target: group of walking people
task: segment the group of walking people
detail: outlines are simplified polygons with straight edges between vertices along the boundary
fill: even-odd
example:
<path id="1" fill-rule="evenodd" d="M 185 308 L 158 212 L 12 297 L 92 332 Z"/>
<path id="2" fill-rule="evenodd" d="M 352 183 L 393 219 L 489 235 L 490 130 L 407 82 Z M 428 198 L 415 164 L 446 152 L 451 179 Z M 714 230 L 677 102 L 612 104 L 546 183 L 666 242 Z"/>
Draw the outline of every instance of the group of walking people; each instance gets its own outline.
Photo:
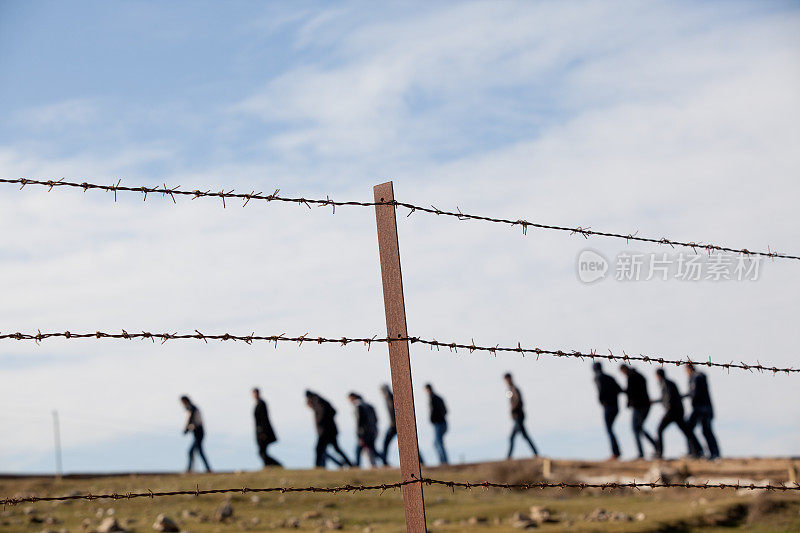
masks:
<path id="1" fill-rule="evenodd" d="M 599 401 L 603 409 L 605 424 L 612 452 L 611 459 L 620 458 L 621 451 L 613 429 L 614 422 L 619 412 L 618 396 L 624 393 L 627 397 L 627 404 L 632 412 L 632 427 L 639 457 L 645 457 L 642 441 L 643 436 L 652 446 L 654 458 L 662 458 L 664 448 L 664 432 L 673 423 L 681 430 L 687 442 L 687 455 L 695 458 L 706 457 L 710 459 L 720 458 L 720 450 L 712 428 L 712 421 L 714 414 L 707 379 L 704 373 L 697 370 L 692 363 L 686 363 L 685 368 L 688 378 L 688 392 L 682 395 L 674 381 L 668 378 L 663 368 L 658 368 L 655 373 L 661 395 L 659 399 L 650 399 L 645 376 L 630 366 L 622 363 L 619 370 L 627 380 L 627 388 L 622 389 L 613 377 L 603 372 L 601 363 L 597 362 L 593 364 Z M 660 403 L 665 409 L 654 436 L 645 429 L 644 424 L 652 404 Z M 700 424 L 706 444 L 707 455 L 695 434 L 695 427 Z M 683 398 L 691 398 L 692 413 L 686 418 L 683 403 Z"/>
<path id="2" fill-rule="evenodd" d="M 306 395 L 307 404 L 313 411 L 318 437 L 315 452 L 315 467 L 324 468 L 328 460 L 339 466 L 360 466 L 362 457 L 366 453 L 371 466 L 375 467 L 381 463 L 385 466 L 389 465 L 388 454 L 389 448 L 397 433 L 393 394 L 390 387 L 384 383 L 380 389 L 385 405 L 389 424 L 384 434 L 382 445 L 378 450 L 377 443 L 379 434 L 377 414 L 375 408 L 356 392 L 348 393 L 348 399 L 354 407 L 356 423 L 356 434 L 357 442 L 353 461 L 342 451 L 338 443 L 338 429 L 334 419 L 336 411 L 331 404 L 317 393 L 307 390 Z M 447 409 L 443 399 L 435 393 L 431 384 L 426 384 L 425 389 L 428 395 L 431 421 L 435 432 L 434 446 L 441 464 L 448 464 L 448 458 L 444 443 L 444 436 L 447 431 Z M 329 447 L 333 449 L 335 456 L 328 452 Z"/>
<path id="3" fill-rule="evenodd" d="M 601 363 L 594 363 L 595 380 L 614 459 L 621 456 L 619 444 L 613 430 L 613 424 L 619 412 L 618 395 L 625 394 L 632 412 L 632 425 L 639 456 L 643 458 L 642 436 L 654 447 L 654 457 L 662 457 L 664 430 L 674 422 L 686 436 L 689 456 L 700 457 L 704 455 L 703 449 L 694 434 L 694 428 L 699 423 L 706 441 L 709 458 L 719 458 L 719 449 L 711 427 L 713 411 L 706 377 L 689 363 L 686 367 L 689 378 L 689 392 L 681 396 L 675 383 L 666 377 L 662 368 L 657 369 L 655 374 L 661 389 L 661 399 L 650 400 L 645 377 L 629 365 L 621 365 L 620 371 L 627 379 L 627 389 L 622 389 L 615 379 L 602 371 Z M 356 392 L 351 392 L 346 396 L 353 407 L 356 425 L 356 449 L 352 460 L 341 448 L 338 441 L 339 432 L 335 419 L 337 412 L 331 403 L 319 394 L 309 390 L 305 391 L 306 404 L 312 410 L 317 436 L 314 463 L 316 467 L 325 468 L 329 460 L 337 466 L 360 466 L 362 457 L 366 454 L 371 466 L 389 465 L 388 450 L 397 433 L 393 394 L 391 388 L 385 384 L 380 387 L 388 422 L 380 447 L 378 447 L 378 416 L 375 408 Z M 538 456 L 538 450 L 525 425 L 525 411 L 522 395 L 509 372 L 503 376 L 507 389 L 512 425 L 506 457 L 512 458 L 516 439 L 519 435 L 528 445 L 533 455 Z M 267 406 L 257 387 L 251 390 L 255 404 L 254 413 L 256 443 L 259 455 L 265 467 L 280 467 L 281 463 L 268 454 L 268 447 L 278 440 L 271 424 Z M 428 382 L 425 386 L 429 407 L 429 418 L 434 430 L 434 447 L 440 464 L 449 464 L 449 459 L 444 439 L 448 429 L 447 418 L 448 410 L 444 400 Z M 193 439 L 189 452 L 187 471 L 192 470 L 195 455 L 199 456 L 209 473 L 211 469 L 203 450 L 204 429 L 200 411 L 187 396 L 182 396 L 181 401 L 188 414 L 183 433 L 192 433 Z M 653 403 L 661 403 L 665 410 L 655 438 L 645 430 L 644 424 Z M 683 400 L 686 396 L 692 399 L 692 414 L 684 419 Z"/>
<path id="4" fill-rule="evenodd" d="M 266 403 L 263 399 L 258 388 L 253 388 L 251 392 L 255 402 L 254 416 L 256 441 L 259 455 L 265 466 L 282 466 L 279 462 L 267 453 L 268 446 L 277 441 L 277 437 L 272 427 L 270 420 Z M 207 472 L 212 472 L 211 467 L 204 453 L 203 442 L 205 434 L 202 417 L 199 409 L 193 403 L 188 396 L 184 395 L 179 399 L 187 412 L 187 417 L 184 429 L 184 434 L 191 433 L 193 439 L 188 452 L 188 459 L 187 472 L 191 472 L 193 467 L 195 454 L 200 457 Z"/>

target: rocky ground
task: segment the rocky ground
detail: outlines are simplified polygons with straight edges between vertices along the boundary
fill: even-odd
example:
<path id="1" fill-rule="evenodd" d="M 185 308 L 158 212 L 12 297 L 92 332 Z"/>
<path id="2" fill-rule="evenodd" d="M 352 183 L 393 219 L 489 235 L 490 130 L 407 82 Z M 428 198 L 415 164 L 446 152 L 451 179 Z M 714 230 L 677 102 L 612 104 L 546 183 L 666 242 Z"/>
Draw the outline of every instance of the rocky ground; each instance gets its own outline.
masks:
<path id="1" fill-rule="evenodd" d="M 547 531 L 718 531 L 736 529 L 751 531 L 800 531 L 800 494 L 726 490 L 670 489 L 613 491 L 556 489 L 526 491 L 449 489 L 445 487 L 425 487 L 427 520 L 431 531 L 516 531 L 523 528 Z M 351 494 L 245 494 L 172 497 L 23 504 L 0 509 L 0 531 L 59 533 L 174 531 L 200 532 L 296 530 L 305 531 L 344 530 L 366 532 L 404 531 L 402 495 L 397 490 Z M 724 482 L 789 483 L 796 477 L 800 462 L 787 459 L 727 459 L 722 461 L 604 462 L 543 460 L 539 459 L 465 465 L 427 470 L 424 476 L 461 481 L 537 482 L 545 479 L 586 482 L 671 480 Z M 173 474 L 154 475 L 76 476 L 57 480 L 45 477 L 0 478 L 0 496 L 124 493 L 133 491 L 312 485 L 373 484 L 397 481 L 397 469 L 349 470 L 338 472 L 270 470 L 257 472 L 186 476 Z"/>

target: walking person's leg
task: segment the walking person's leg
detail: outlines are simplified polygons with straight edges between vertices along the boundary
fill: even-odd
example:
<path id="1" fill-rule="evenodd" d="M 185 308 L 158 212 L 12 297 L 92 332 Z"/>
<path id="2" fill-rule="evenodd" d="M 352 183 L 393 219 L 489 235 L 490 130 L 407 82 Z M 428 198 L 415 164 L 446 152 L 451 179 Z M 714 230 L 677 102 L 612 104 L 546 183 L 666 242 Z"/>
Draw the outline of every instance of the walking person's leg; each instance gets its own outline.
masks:
<path id="1" fill-rule="evenodd" d="M 264 455 L 263 459 L 264 459 L 265 466 L 275 466 L 282 467 L 282 464 L 267 453 L 267 447 L 270 445 L 265 445 L 264 448 Z"/>
<path id="2" fill-rule="evenodd" d="M 434 448 L 439 458 L 440 463 L 442 463 L 442 447 L 440 443 L 440 435 L 439 424 L 434 424 Z"/>
<path id="3" fill-rule="evenodd" d="M 434 424 L 435 434 L 435 446 L 437 450 L 440 460 L 440 464 L 449 464 L 448 458 L 446 450 L 444 443 L 444 436 L 447 430 L 447 424 L 445 423 Z"/>
<path id="4" fill-rule="evenodd" d="M 344 456 L 340 449 L 338 449 L 337 435 L 324 435 L 324 456 L 326 460 L 329 460 L 339 467 L 342 467 L 344 464 L 340 459 L 333 456 L 334 455 L 328 452 L 328 448 L 331 446 L 338 450 L 340 456 Z M 347 465 L 350 465 L 349 461 Z"/>
<path id="5" fill-rule="evenodd" d="M 387 429 L 386 434 L 384 438 L 383 447 L 381 455 L 384 465 L 388 466 L 388 450 L 391 443 L 394 438 L 397 434 L 395 425 Z"/>
<path id="6" fill-rule="evenodd" d="M 315 451 L 316 453 L 315 466 L 319 468 L 326 468 L 327 451 L 327 441 L 321 434 L 318 438 Z"/>
<path id="7" fill-rule="evenodd" d="M 345 464 L 348 466 L 353 466 L 352 462 L 348 458 L 344 452 L 340 449 L 338 442 L 338 437 L 334 435 L 330 443 L 333 448 L 341 457 L 344 465 Z M 340 462 L 340 467 L 342 464 Z"/>
<path id="8" fill-rule="evenodd" d="M 641 433 L 650 443 L 656 449 L 656 441 L 654 437 L 644 428 L 644 424 L 649 414 L 649 408 L 642 410 L 641 421 Z"/>
<path id="9" fill-rule="evenodd" d="M 444 458 L 444 462 L 445 464 L 449 464 L 449 460 L 444 441 L 444 437 L 448 430 L 448 426 L 446 422 L 441 425 L 443 426 L 441 440 L 442 450 Z"/>
<path id="10" fill-rule="evenodd" d="M 692 414 L 687 421 L 680 417 L 675 420 L 681 430 L 684 434 L 687 440 L 688 455 L 695 457 L 703 457 L 703 449 L 695 435 L 694 428 L 697 422 L 696 412 Z"/>
<path id="11" fill-rule="evenodd" d="M 267 454 L 267 447 L 266 440 L 259 435 L 257 438 L 258 452 L 259 457 L 261 458 L 263 463 L 265 467 L 269 465 L 269 457 Z"/>
<path id="12" fill-rule="evenodd" d="M 664 444 L 663 435 L 666 428 L 669 424 L 673 421 L 668 412 L 662 418 L 660 422 L 657 430 L 656 451 L 656 455 L 659 459 L 663 457 L 663 452 Z"/>
<path id="13" fill-rule="evenodd" d="M 205 455 L 202 446 L 202 442 L 205 435 L 201 434 L 196 438 L 196 449 L 208 473 L 212 471 L 207 459 Z"/>
<path id="14" fill-rule="evenodd" d="M 527 442 L 531 448 L 533 452 L 534 456 L 539 456 L 538 451 L 532 439 L 529 435 L 522 421 L 519 421 L 520 432 L 522 436 Z"/>
<path id="15" fill-rule="evenodd" d="M 191 444 L 188 450 L 188 465 L 186 471 L 187 473 L 192 472 L 194 459 L 194 453 L 196 448 L 197 442 L 196 444 L 196 439 L 193 439 Z"/>
<path id="16" fill-rule="evenodd" d="M 618 443 L 615 435 L 613 431 L 613 424 L 618 413 L 618 409 L 604 409 L 604 418 L 606 427 L 610 442 L 613 457 L 618 457 L 621 455 Z"/>
<path id="17" fill-rule="evenodd" d="M 338 467 L 343 467 L 344 463 L 327 451 L 327 445 L 326 447 L 325 456 L 326 460 L 330 460 L 332 462 Z"/>
<path id="18" fill-rule="evenodd" d="M 379 455 L 375 447 L 375 442 L 378 435 L 369 435 L 367 438 L 365 443 L 367 448 L 368 456 L 370 463 L 372 467 L 377 467 L 377 458 Z"/>
<path id="19" fill-rule="evenodd" d="M 709 450 L 709 458 L 715 459 L 720 457 L 720 452 L 717 441 L 712 428 L 712 416 L 708 414 L 704 414 L 700 420 L 703 434 Z"/>
<path id="20" fill-rule="evenodd" d="M 363 447 L 360 442 L 357 442 L 355 448 L 355 454 L 353 463 L 355 467 L 360 467 L 361 461 L 361 457 L 363 449 Z"/>
<path id="21" fill-rule="evenodd" d="M 642 445 L 641 438 L 643 431 L 643 419 L 641 411 L 638 409 L 632 409 L 632 427 L 639 455 L 640 458 L 644 458 L 644 451 Z"/>
<path id="22" fill-rule="evenodd" d="M 508 450 L 507 459 L 511 459 L 512 457 L 516 436 L 519 431 L 520 423 L 516 420 L 514 420 L 511 433 L 509 439 L 509 446 Z"/>

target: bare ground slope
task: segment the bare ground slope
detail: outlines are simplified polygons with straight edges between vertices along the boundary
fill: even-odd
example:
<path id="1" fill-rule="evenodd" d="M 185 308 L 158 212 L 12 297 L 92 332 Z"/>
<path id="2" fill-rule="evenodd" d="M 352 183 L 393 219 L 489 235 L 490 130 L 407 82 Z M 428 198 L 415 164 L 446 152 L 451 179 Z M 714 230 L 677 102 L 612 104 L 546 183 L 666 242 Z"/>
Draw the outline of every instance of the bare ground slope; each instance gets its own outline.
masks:
<path id="1" fill-rule="evenodd" d="M 800 531 L 800 494 L 723 489 L 598 490 L 551 489 L 523 491 L 450 489 L 436 486 L 425 488 L 428 524 L 431 531 L 517 531 L 523 527 L 546 531 Z M 108 500 L 45 502 L 8 506 L 0 511 L 0 531 L 71 532 L 97 531 L 114 520 L 123 529 L 136 532 L 151 531 L 158 515 L 164 513 L 183 531 L 199 532 L 297 530 L 404 531 L 402 494 L 396 490 L 347 494 L 244 494 Z M 800 461 L 784 458 L 739 458 L 712 462 L 691 460 L 600 462 L 538 459 L 472 464 L 426 469 L 424 476 L 457 481 L 491 481 L 521 483 L 545 480 L 586 482 L 679 480 L 725 482 L 791 483 Z M 159 474 L 95 475 L 68 476 L 61 480 L 40 476 L 0 477 L 0 496 L 124 493 L 131 491 L 257 487 L 392 483 L 400 478 L 397 469 L 325 471 L 271 469 L 255 472 L 202 475 Z M 229 501 L 233 515 L 219 522 L 215 515 Z"/>

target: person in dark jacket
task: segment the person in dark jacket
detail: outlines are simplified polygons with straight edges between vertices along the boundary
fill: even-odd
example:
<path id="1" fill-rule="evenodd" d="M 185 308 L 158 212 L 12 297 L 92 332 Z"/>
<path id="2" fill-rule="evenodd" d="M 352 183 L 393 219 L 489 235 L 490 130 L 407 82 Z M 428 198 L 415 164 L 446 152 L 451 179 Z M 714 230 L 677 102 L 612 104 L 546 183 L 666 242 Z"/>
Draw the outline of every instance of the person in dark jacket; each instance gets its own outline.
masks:
<path id="1" fill-rule="evenodd" d="M 688 454 L 693 457 L 698 457 L 700 453 L 700 447 L 699 443 L 689 428 L 684 419 L 684 410 L 681 396 L 675 383 L 666 377 L 663 368 L 656 369 L 656 374 L 661 390 L 662 397 L 657 400 L 652 400 L 652 403 L 661 403 L 665 410 L 665 412 L 658 426 L 658 434 L 656 444 L 656 454 L 660 459 L 663 455 L 663 434 L 665 430 L 671 423 L 675 423 L 684 434 L 687 440 Z"/>
<path id="2" fill-rule="evenodd" d="M 379 455 L 384 465 L 388 466 L 388 450 L 392 440 L 396 437 L 397 433 L 396 421 L 394 405 L 394 399 L 392 391 L 388 384 L 383 384 L 380 389 L 384 399 L 388 416 L 389 424 L 384 437 L 382 450 Z"/>
<path id="3" fill-rule="evenodd" d="M 645 421 L 649 413 L 651 405 L 645 377 L 635 369 L 622 363 L 620 370 L 627 379 L 627 387 L 625 391 L 627 398 L 627 405 L 632 411 L 632 427 L 640 459 L 645 457 L 641 439 L 643 435 L 656 449 L 656 441 L 643 427 Z"/>
<path id="4" fill-rule="evenodd" d="M 613 431 L 613 424 L 619 412 L 618 403 L 618 395 L 623 392 L 615 380 L 610 375 L 603 373 L 601 363 L 597 362 L 593 363 L 594 379 L 597 387 L 599 402 L 603 408 L 605 425 L 609 437 L 612 453 L 611 459 L 616 461 L 620 456 L 620 449 L 617 440 Z"/>
<path id="5" fill-rule="evenodd" d="M 271 424 L 266 403 L 262 398 L 258 388 L 252 388 L 252 394 L 256 403 L 254 412 L 256 436 L 256 440 L 260 456 L 265 466 L 282 466 L 278 461 L 273 458 L 266 452 L 269 445 L 277 441 L 277 438 Z"/>
<path id="6" fill-rule="evenodd" d="M 188 460 L 187 473 L 192 472 L 194 457 L 196 452 L 200 457 L 205 466 L 207 472 L 211 473 L 211 468 L 205 456 L 202 446 L 202 442 L 204 438 L 204 430 L 202 418 L 200 411 L 191 401 L 188 396 L 183 395 L 180 400 L 187 412 L 187 418 L 183 433 L 186 434 L 191 431 L 193 435 L 193 441 L 188 451 Z"/>
<path id="7" fill-rule="evenodd" d="M 383 445 L 383 449 L 379 456 L 383 462 L 385 466 L 389 466 L 388 459 L 388 449 L 393 439 L 397 436 L 396 415 L 394 405 L 394 398 L 393 393 L 388 384 L 383 384 L 380 389 L 383 396 L 388 413 L 390 426 L 387 428 L 384 439 Z M 419 457 L 420 464 L 424 466 L 424 461 L 420 452 Z"/>
<path id="8" fill-rule="evenodd" d="M 355 408 L 357 432 L 356 430 L 357 442 L 354 466 L 360 466 L 362 453 L 366 449 L 371 466 L 376 467 L 378 454 L 375 448 L 375 442 L 378 434 L 377 417 L 375 410 L 371 404 L 367 403 L 358 393 L 352 392 L 348 394 L 348 398 Z"/>
<path id="9" fill-rule="evenodd" d="M 339 466 L 347 465 L 351 466 L 353 465 L 338 445 L 338 430 L 334 419 L 336 412 L 332 405 L 322 397 L 311 391 L 307 390 L 305 392 L 307 404 L 313 411 L 315 419 L 315 423 L 318 435 L 318 439 L 316 447 L 316 453 L 315 466 L 321 468 L 325 468 L 327 459 L 329 459 Z M 340 461 L 327 453 L 328 446 L 332 446 L 334 450 L 341 457 Z"/>
<path id="10" fill-rule="evenodd" d="M 529 436 L 525 428 L 524 423 L 525 415 L 523 401 L 520 393 L 514 382 L 510 373 L 505 373 L 504 379 L 508 388 L 507 396 L 510 402 L 511 414 L 513 425 L 509 440 L 509 446 L 507 458 L 511 460 L 515 441 L 517 434 L 521 434 L 523 438 L 529 445 L 533 452 L 534 456 L 538 456 L 538 452 L 533 441 Z"/>
<path id="11" fill-rule="evenodd" d="M 435 438 L 434 441 L 434 446 L 438 454 L 439 458 L 441 464 L 449 464 L 447 453 L 444 444 L 444 436 L 448 429 L 446 420 L 447 410 L 443 399 L 433 391 L 432 385 L 429 383 L 424 386 L 429 396 L 430 420 L 434 427 Z"/>
<path id="12" fill-rule="evenodd" d="M 711 425 L 714 413 L 709 391 L 708 383 L 705 374 L 696 370 L 693 364 L 689 363 L 686 366 L 686 371 L 689 378 L 689 392 L 686 396 L 691 397 L 692 413 L 687 421 L 687 425 L 689 430 L 693 435 L 695 426 L 700 423 L 702 431 L 709 453 L 709 458 L 714 459 L 719 458 L 720 454 L 718 444 Z"/>

